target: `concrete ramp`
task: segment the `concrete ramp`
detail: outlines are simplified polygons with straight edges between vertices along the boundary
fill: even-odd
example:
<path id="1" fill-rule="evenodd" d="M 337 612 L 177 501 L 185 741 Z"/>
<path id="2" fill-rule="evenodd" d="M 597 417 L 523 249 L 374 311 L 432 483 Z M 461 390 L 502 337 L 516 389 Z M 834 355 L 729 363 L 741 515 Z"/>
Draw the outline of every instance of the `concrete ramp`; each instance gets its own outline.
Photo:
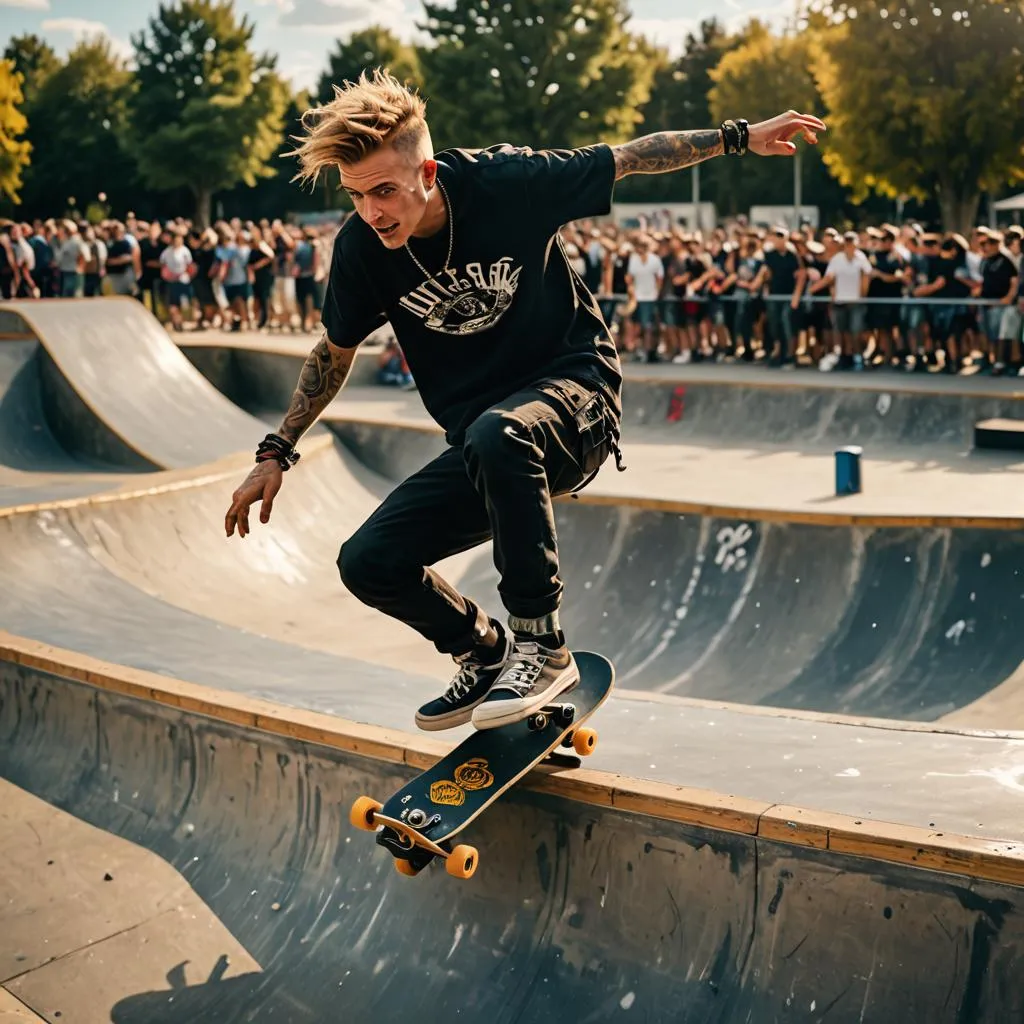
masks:
<path id="1" fill-rule="evenodd" d="M 139 302 L 126 298 L 72 300 L 16 301 L 0 304 L 0 331 L 37 339 L 56 372 L 43 375 L 45 406 L 52 428 L 70 453 L 133 469 L 171 469 L 197 466 L 242 450 L 253 450 L 268 427 L 235 406 L 202 377 L 169 338 L 164 328 Z"/>
<path id="2" fill-rule="evenodd" d="M 139 1024 L 401 1020 L 542 1024 L 618 1020 L 661 1022 L 860 1021 L 999 1022 L 1019 1020 L 1024 1010 L 1018 968 L 1023 926 L 1019 888 L 758 838 L 759 815 L 723 804 L 717 819 L 665 797 L 636 798 L 632 812 L 610 806 L 627 781 L 587 771 L 585 787 L 552 777 L 538 790 L 518 788 L 473 828 L 482 863 L 474 879 L 457 883 L 435 865 L 413 881 L 396 875 L 390 857 L 346 822 L 355 795 L 390 793 L 413 769 L 341 748 L 343 723 L 305 715 L 303 732 L 339 746 L 325 746 L 229 724 L 210 702 L 210 717 L 87 686 L 27 666 L 0 663 L 0 775 L 101 830 L 159 855 L 152 877 L 174 870 L 216 919 L 208 933 L 188 928 L 145 953 L 148 975 L 116 988 L 97 984 L 89 1011 L 61 1019 Z M 19 999 L 50 1021 L 65 983 L 84 989 L 121 968 L 100 943 L 48 984 L 23 965 Z M 3 913 L 4 948 L 25 948 L 34 918 L 8 902 Z M 210 964 L 211 937 L 227 931 L 247 951 L 241 961 Z M 23 886 L 10 896 L 21 909 L 35 905 L 47 883 L 43 870 L 21 874 Z M 82 914 L 51 918 L 50 940 L 62 950 Z M 372 751 L 375 742 L 365 729 L 357 743 Z M 8 959 L 1 985 L 20 969 Z"/>

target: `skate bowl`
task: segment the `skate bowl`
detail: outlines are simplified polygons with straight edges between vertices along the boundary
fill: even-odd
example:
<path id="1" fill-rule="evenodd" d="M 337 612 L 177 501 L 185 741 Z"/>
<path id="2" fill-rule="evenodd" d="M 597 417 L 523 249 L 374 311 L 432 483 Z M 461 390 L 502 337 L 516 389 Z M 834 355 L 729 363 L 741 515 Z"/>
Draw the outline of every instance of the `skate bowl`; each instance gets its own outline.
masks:
<path id="1" fill-rule="evenodd" d="M 411 733 L 412 710 L 452 673 L 449 661 L 342 590 L 334 563 L 338 547 L 394 485 L 395 459 L 423 462 L 437 435 L 396 419 L 394 431 L 369 423 L 308 437 L 270 524 L 239 543 L 223 539 L 225 501 L 245 470 L 283 385 L 232 404 L 193 367 L 136 304 L 90 300 L 87 343 L 74 349 L 78 303 L 40 303 L 4 323 L 0 430 L 10 434 L 0 476 L 0 630 L 0 694 L 0 1015 L 67 1022 L 320 1021 L 338 1016 L 538 1022 L 636 1017 L 653 1021 L 862 1020 L 1002 1021 L 1020 1019 L 1021 768 L 1024 758 L 1022 648 L 1016 629 L 1022 589 L 1011 494 L 985 525 L 957 516 L 833 515 L 827 522 L 704 506 L 700 512 L 608 489 L 556 507 L 567 585 L 564 613 L 575 647 L 599 649 L 618 663 L 620 689 L 601 711 L 599 753 L 581 770 L 537 773 L 473 827 L 482 867 L 467 884 L 449 879 L 437 865 L 410 881 L 346 817 L 355 795 L 385 796 L 453 742 Z M 446 577 L 497 608 L 491 553 L 481 548 L 443 563 Z"/>
<path id="2" fill-rule="evenodd" d="M 482 852 L 477 876 L 459 883 L 433 865 L 417 880 L 400 877 L 387 854 L 347 823 L 347 809 L 356 795 L 389 793 L 437 753 L 434 741 L 367 728 L 155 677 L 89 664 L 92 685 L 26 664 L 1 661 L 0 775 L 50 804 L 107 835 L 81 847 L 74 873 L 65 866 L 72 854 L 44 833 L 22 859 L 9 896 L 2 984 L 18 1003 L 49 1021 L 179 1024 L 195 1020 L 313 1022 L 334 1016 L 546 1022 L 644 1018 L 651 1021 L 860 1020 L 1007 1021 L 1024 1012 L 1017 963 L 1021 942 L 1019 870 L 967 840 L 962 849 L 915 830 L 891 830 L 884 843 L 871 841 L 858 820 L 800 814 L 793 809 L 591 772 L 534 776 L 479 822 L 472 837 Z M 93 913 L 67 915 L 76 926 L 41 931 L 17 905 L 38 898 L 33 870 L 49 880 L 52 901 L 78 895 Z M 131 922 L 137 940 L 125 945 L 119 893 L 129 883 L 151 894 Z M 893 862 L 892 850 L 916 845 L 915 866 Z M 173 908 L 188 902 L 190 923 L 175 931 Z"/>

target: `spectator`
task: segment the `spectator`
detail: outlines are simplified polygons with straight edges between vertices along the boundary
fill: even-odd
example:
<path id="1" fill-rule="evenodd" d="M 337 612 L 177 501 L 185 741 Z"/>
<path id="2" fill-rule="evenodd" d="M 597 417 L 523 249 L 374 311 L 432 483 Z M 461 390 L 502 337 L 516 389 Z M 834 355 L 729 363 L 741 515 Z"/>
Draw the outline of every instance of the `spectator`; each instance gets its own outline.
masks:
<path id="1" fill-rule="evenodd" d="M 389 337 L 378 357 L 378 383 L 384 386 L 397 386 L 410 391 L 416 387 L 403 353 L 395 337 Z"/>
<path id="2" fill-rule="evenodd" d="M 305 332 L 311 329 L 310 319 L 317 303 L 315 291 L 315 278 L 319 263 L 319 255 L 316 245 L 316 231 L 312 228 L 306 228 L 292 253 L 292 264 L 295 277 L 295 297 L 300 319 L 301 330 Z"/>
<path id="3" fill-rule="evenodd" d="M 980 310 L 984 333 L 988 347 L 987 356 L 993 375 L 1003 375 L 1012 360 L 1012 342 L 1019 339 L 1019 329 L 1013 316 L 1007 317 L 1007 312 L 1013 313 L 1018 289 L 1018 268 L 1010 251 L 1003 245 L 1004 237 L 1001 232 L 983 228 L 979 237 L 982 259 L 980 266 L 980 280 L 972 288 L 972 294 L 997 303 Z"/>
<path id="4" fill-rule="evenodd" d="M 102 284 L 106 271 L 106 263 L 108 255 L 107 248 L 103 240 L 97 234 L 95 229 L 92 225 L 86 224 L 81 227 L 82 237 L 87 253 L 84 271 L 84 297 L 92 297 L 102 294 Z"/>
<path id="5" fill-rule="evenodd" d="M 876 246 L 869 258 L 872 268 L 867 293 L 868 297 L 895 300 L 902 295 L 905 279 L 906 266 L 904 260 L 895 250 L 896 234 L 890 227 L 874 232 Z M 901 305 L 894 301 L 890 304 L 881 303 L 868 306 L 868 323 L 875 331 L 876 345 L 872 360 L 873 365 L 890 365 L 895 357 L 901 366 L 906 364 L 906 348 L 900 333 Z"/>
<path id="6" fill-rule="evenodd" d="M 654 244 L 648 240 L 642 244 L 639 251 L 631 254 L 627 263 L 626 274 L 627 288 L 636 301 L 636 308 L 633 317 L 642 334 L 642 349 L 646 354 L 646 362 L 651 363 L 659 361 L 658 344 L 655 328 L 657 302 L 664 278 L 664 267 L 661 260 L 654 252 Z"/>
<path id="7" fill-rule="evenodd" d="M 6 219 L 0 219 L 0 299 L 9 299 L 16 296 L 19 288 L 20 281 L 16 256 L 13 250 L 11 239 L 11 230 L 13 222 Z"/>
<path id="8" fill-rule="evenodd" d="M 135 296 L 137 287 L 135 260 L 135 250 L 126 236 L 126 225 L 115 221 L 111 228 L 112 239 L 108 248 L 106 261 L 107 277 L 112 294 L 120 296 Z"/>
<path id="9" fill-rule="evenodd" d="M 770 349 L 769 366 L 793 366 L 795 362 L 794 342 L 796 333 L 795 317 L 806 280 L 806 272 L 793 244 L 788 239 L 789 232 L 783 227 L 776 227 L 765 244 L 764 261 L 769 299 L 767 303 L 767 339 Z"/>
<path id="10" fill-rule="evenodd" d="M 219 305 L 214 289 L 214 283 L 218 273 L 217 245 L 218 241 L 217 233 L 211 228 L 207 228 L 198 235 L 198 245 L 191 249 L 193 258 L 192 275 L 192 292 L 195 299 L 194 319 L 198 330 L 214 324 L 219 320 Z"/>
<path id="11" fill-rule="evenodd" d="M 256 329 L 263 330 L 267 329 L 272 308 L 272 299 L 274 287 L 274 269 L 275 253 L 269 242 L 265 240 L 261 228 L 254 226 L 251 231 L 252 246 L 250 250 L 248 269 L 253 293 L 254 313 L 258 312 L 259 319 Z"/>
<path id="12" fill-rule="evenodd" d="M 19 225 L 15 223 L 11 225 L 9 237 L 11 253 L 14 259 L 16 269 L 17 285 L 15 289 L 15 296 L 21 298 L 40 298 L 40 291 L 34 279 L 35 261 L 35 252 L 27 240 L 27 235 L 31 230 L 28 225 Z"/>
<path id="13" fill-rule="evenodd" d="M 224 289 L 225 297 L 232 314 L 232 331 L 238 331 L 249 326 L 248 300 L 250 296 L 247 266 L 249 253 L 249 247 L 246 239 L 241 233 L 236 237 L 234 229 L 224 224 L 219 231 L 220 244 L 217 250 L 217 257 L 219 268 L 219 278 Z"/>
<path id="14" fill-rule="evenodd" d="M 85 269 L 88 257 L 88 250 L 81 238 L 76 224 L 70 220 L 63 220 L 58 227 L 58 239 L 59 243 L 56 254 L 57 265 L 60 275 L 60 293 L 61 298 L 82 297 L 84 290 Z"/>
<path id="15" fill-rule="evenodd" d="M 866 256 L 859 247 L 859 239 L 856 232 L 848 231 L 843 236 L 843 250 L 833 256 L 828 265 L 823 284 L 832 286 L 832 323 L 840 348 L 838 361 L 823 361 L 819 368 L 825 370 L 843 368 L 864 369 L 862 338 L 864 327 L 864 307 L 861 300 L 865 297 L 872 268 Z"/>
<path id="16" fill-rule="evenodd" d="M 190 297 L 190 271 L 193 261 L 192 253 L 184 243 L 184 235 L 179 232 L 173 235 L 171 245 L 163 250 L 160 256 L 161 276 L 165 284 L 165 292 L 173 330 L 180 332 L 183 328 L 181 307 Z"/>

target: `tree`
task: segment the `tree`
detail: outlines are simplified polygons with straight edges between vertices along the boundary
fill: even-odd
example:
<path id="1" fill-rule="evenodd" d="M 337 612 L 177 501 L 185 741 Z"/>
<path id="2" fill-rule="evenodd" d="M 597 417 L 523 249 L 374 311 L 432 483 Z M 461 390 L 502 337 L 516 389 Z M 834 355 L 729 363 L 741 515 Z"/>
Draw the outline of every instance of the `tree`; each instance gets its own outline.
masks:
<path id="1" fill-rule="evenodd" d="M 835 2 L 821 8 L 835 25 L 824 36 L 812 70 L 829 109 L 824 158 L 832 171 L 860 197 L 873 189 L 893 198 L 902 193 L 918 198 L 937 197 L 946 229 L 965 231 L 974 223 L 981 193 L 1024 179 L 1024 57 L 1024 0 L 963 0 L 951 8 L 918 0 L 857 0 L 857 5 Z"/>
<path id="2" fill-rule="evenodd" d="M 3 59 L 0 63 L 0 195 L 14 203 L 20 202 L 19 193 L 22 184 L 21 171 L 29 163 L 31 147 L 29 143 L 18 138 L 24 133 L 28 123 L 26 118 L 19 108 L 23 98 L 21 90 L 22 75 L 16 71 L 13 61 Z"/>
<path id="3" fill-rule="evenodd" d="M 454 0 L 454 4 L 425 0 L 426 23 L 419 26 L 430 34 L 436 46 L 421 52 L 432 129 L 436 142 L 465 146 L 488 145 L 505 141 L 537 147 L 574 146 L 600 141 L 619 142 L 632 136 L 649 93 L 657 52 L 647 41 L 627 31 L 629 14 L 624 0 L 593 0 L 586 6 L 552 0 Z"/>
<path id="4" fill-rule="evenodd" d="M 642 135 L 663 131 L 714 127 L 707 98 L 711 87 L 710 72 L 728 50 L 740 44 L 742 37 L 729 35 L 717 20 L 713 18 L 701 23 L 698 35 L 687 34 L 684 51 L 674 62 L 661 62 L 655 71 L 649 100 L 642 109 L 640 123 L 635 134 Z M 616 196 L 627 201 L 683 199 L 690 196 L 690 171 L 669 175 L 637 175 L 626 178 L 616 188 Z M 722 162 L 714 161 L 701 167 L 701 194 L 707 199 L 713 198 L 718 190 L 717 181 L 722 170 Z"/>
<path id="5" fill-rule="evenodd" d="M 269 162 L 281 142 L 282 120 L 288 101 L 288 88 L 275 71 L 275 58 L 250 52 L 253 27 L 246 18 L 236 21 L 231 0 L 182 0 L 176 5 L 161 5 L 145 31 L 132 39 L 137 61 L 137 88 L 131 108 L 132 135 L 141 173 L 153 187 L 162 189 L 186 187 L 194 197 L 196 222 L 208 225 L 213 193 L 242 181 L 251 186 L 275 173 Z"/>
<path id="6" fill-rule="evenodd" d="M 377 67 L 387 68 L 398 80 L 420 89 L 423 84 L 419 57 L 414 47 L 404 43 L 388 29 L 380 26 L 372 26 L 354 33 L 346 40 L 338 40 L 335 49 L 329 56 L 329 70 L 320 77 L 317 95 L 320 104 L 325 104 L 334 98 L 333 86 L 346 81 L 357 81 L 362 71 L 371 71 Z"/>
<path id="7" fill-rule="evenodd" d="M 3 53 L 3 59 L 13 61 L 15 69 L 23 76 L 22 91 L 26 104 L 31 104 L 42 82 L 60 67 L 60 61 L 52 47 L 36 34 L 24 34 L 10 39 Z"/>
<path id="8" fill-rule="evenodd" d="M 748 26 L 745 42 L 725 53 L 710 75 L 713 85 L 708 96 L 712 118 L 716 124 L 729 117 L 743 116 L 753 123 L 773 116 L 789 108 L 811 113 L 822 112 L 825 107 L 809 67 L 815 39 L 812 30 L 797 34 L 775 35 L 764 25 L 755 21 Z M 819 151 L 798 143 L 800 166 L 796 169 L 788 161 L 776 159 L 726 160 L 723 169 L 729 171 L 727 194 L 732 200 L 731 214 L 757 203 L 790 204 L 794 197 L 793 174 L 799 172 L 804 194 L 802 202 L 811 202 L 833 209 L 843 204 L 843 194 L 830 181 Z"/>
<path id="9" fill-rule="evenodd" d="M 107 192 L 120 206 L 135 177 L 135 163 L 124 147 L 128 95 L 131 87 L 131 74 L 104 36 L 78 43 L 59 67 L 40 80 L 35 95 L 25 109 L 29 121 L 27 137 L 33 148 L 32 163 L 26 177 L 23 196 L 26 209 L 36 215 L 45 216 L 63 213 L 70 196 L 87 205 L 101 192 Z"/>

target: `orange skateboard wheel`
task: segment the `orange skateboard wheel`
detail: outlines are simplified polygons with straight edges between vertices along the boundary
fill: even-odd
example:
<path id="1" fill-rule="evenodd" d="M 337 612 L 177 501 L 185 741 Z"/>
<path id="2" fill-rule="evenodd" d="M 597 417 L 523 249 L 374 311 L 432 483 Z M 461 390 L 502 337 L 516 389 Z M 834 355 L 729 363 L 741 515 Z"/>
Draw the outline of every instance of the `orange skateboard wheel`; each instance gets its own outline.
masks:
<path id="1" fill-rule="evenodd" d="M 396 871 L 400 874 L 409 877 L 414 877 L 420 872 L 408 860 L 396 858 L 395 865 Z"/>
<path id="2" fill-rule="evenodd" d="M 479 858 L 477 849 L 469 845 L 458 845 L 453 848 L 446 861 L 446 870 L 449 875 L 458 878 L 467 879 L 473 875 L 477 867 Z"/>
<path id="3" fill-rule="evenodd" d="M 381 803 L 367 796 L 360 796 L 353 804 L 349 814 L 350 823 L 357 828 L 367 831 L 376 831 L 375 814 L 383 808 Z"/>
<path id="4" fill-rule="evenodd" d="M 593 751 L 597 743 L 598 736 L 597 731 L 589 728 L 580 728 L 574 733 L 573 740 L 573 748 L 576 753 L 581 756 L 587 756 Z"/>

